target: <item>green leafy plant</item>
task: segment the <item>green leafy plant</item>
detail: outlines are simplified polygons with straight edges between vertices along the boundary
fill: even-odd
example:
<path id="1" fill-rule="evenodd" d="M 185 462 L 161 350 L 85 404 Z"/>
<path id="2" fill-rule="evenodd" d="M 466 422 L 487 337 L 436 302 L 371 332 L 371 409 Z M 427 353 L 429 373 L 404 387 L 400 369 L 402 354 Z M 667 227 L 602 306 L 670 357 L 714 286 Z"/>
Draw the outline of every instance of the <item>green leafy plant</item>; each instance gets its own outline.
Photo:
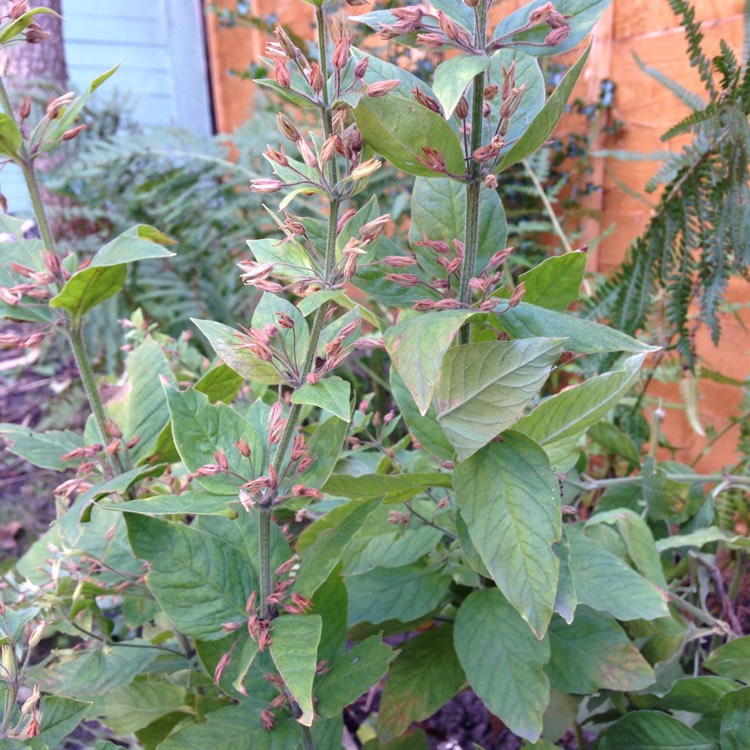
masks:
<path id="1" fill-rule="evenodd" d="M 321 124 L 309 130 L 278 113 L 282 141 L 263 154 L 275 175 L 251 180 L 253 193 L 284 195 L 274 210 L 281 236 L 249 239 L 240 279 L 261 294 L 250 321 L 193 321 L 222 362 L 207 363 L 134 313 L 121 387 L 103 402 L 83 345 L 82 326 L 96 307 L 126 286 L 129 263 L 170 256 L 168 236 L 142 224 L 107 242 L 87 264 L 58 256 L 35 186 L 34 155 L 53 142 L 24 136 L 1 88 L 8 158 L 22 165 L 34 197 L 43 243 L 22 240 L 14 220 L 4 218 L 18 242 L 5 247 L 3 315 L 39 324 L 38 335 L 67 332 L 94 413 L 83 432 L 38 433 L 17 425 L 0 425 L 12 451 L 51 469 L 78 468 L 56 491 L 60 518 L 5 577 L 3 612 L 4 738 L 28 747 L 56 747 L 83 717 L 101 720 L 115 738 L 146 748 L 337 748 L 342 744 L 344 711 L 385 678 L 375 733 L 364 747 L 428 747 L 422 722 L 467 687 L 528 746 L 550 747 L 571 727 L 584 747 L 583 725 L 597 734 L 599 748 L 620 748 L 647 737 L 654 747 L 710 747 L 743 740 L 748 643 L 708 545 L 743 555 L 747 540 L 714 523 L 714 497 L 749 484 L 746 475 L 700 476 L 674 463 L 656 463 L 651 442 L 640 472 L 641 448 L 611 420 L 653 347 L 567 311 L 578 298 L 586 257 L 574 251 L 537 264 L 510 286 L 502 270 L 515 263 L 496 174 L 530 157 L 549 139 L 589 54 L 587 48 L 548 98 L 537 58 L 572 48 L 584 39 L 609 3 L 536 1 L 511 14 L 489 34 L 486 2 L 438 2 L 434 15 L 412 5 L 357 17 L 388 39 L 459 53 L 438 65 L 431 84 L 358 48 L 329 3 L 314 2 L 319 41 L 317 60 L 302 52 L 280 27 L 268 48 L 269 88 Z M 415 178 L 407 240 L 395 243 L 391 218 L 367 192 L 384 159 Z M 70 133 L 80 103 L 67 99 L 48 112 L 39 132 Z M 607 453 L 614 471 L 599 475 L 581 449 L 587 439 Z M 612 368 L 583 379 L 580 357 L 612 354 Z M 43 633 L 59 645 L 39 666 L 30 658 Z M 572 386 L 540 397 L 563 374 Z M 20 708 L 16 699 L 26 686 L 38 688 Z M 706 601 L 710 591 L 723 606 L 717 614 Z M 683 721 L 685 710 L 701 715 L 691 727 Z M 701 489 L 707 482 L 721 482 L 707 498 Z M 717 677 L 689 677 L 702 666 Z M 399 635 L 397 650 L 382 639 Z"/>
<path id="2" fill-rule="evenodd" d="M 663 191 L 647 229 L 633 244 L 623 265 L 597 292 L 593 311 L 613 322 L 619 329 L 632 334 L 645 328 L 649 317 L 657 307 L 664 310 L 663 342 L 676 349 L 691 370 L 696 364 L 693 339 L 698 326 L 707 325 L 716 344 L 720 335 L 720 313 L 730 275 L 746 275 L 750 256 L 750 236 L 748 228 L 748 161 L 750 97 L 750 75 L 746 48 L 740 61 L 726 41 L 721 40 L 720 53 L 711 60 L 703 50 L 701 24 L 695 20 L 695 7 L 685 0 L 668 0 L 685 31 L 690 65 L 698 70 L 705 91 L 700 95 L 690 91 L 658 70 L 637 60 L 642 70 L 670 89 L 692 112 L 662 135 L 663 142 L 688 133 L 695 137 L 677 153 L 649 155 L 645 158 L 664 158 L 664 164 L 646 186 L 649 193 L 663 186 Z M 693 301 L 701 307 L 699 316 L 690 312 Z M 623 158 L 639 157 L 616 151 L 614 155 Z"/>

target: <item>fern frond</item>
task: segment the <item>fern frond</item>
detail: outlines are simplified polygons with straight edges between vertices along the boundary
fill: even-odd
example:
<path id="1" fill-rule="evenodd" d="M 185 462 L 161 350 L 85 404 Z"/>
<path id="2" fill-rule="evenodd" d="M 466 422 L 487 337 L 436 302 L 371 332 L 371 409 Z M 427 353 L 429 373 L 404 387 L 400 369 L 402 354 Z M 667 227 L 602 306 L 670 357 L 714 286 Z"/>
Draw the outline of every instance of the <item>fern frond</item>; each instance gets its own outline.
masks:
<path id="1" fill-rule="evenodd" d="M 722 90 L 727 91 L 735 87 L 739 79 L 740 69 L 736 56 L 723 38 L 720 42 L 721 54 L 714 57 L 714 67 L 721 73 L 722 77 L 720 84 Z"/>
<path id="2" fill-rule="evenodd" d="M 648 75 L 660 83 L 672 93 L 688 107 L 692 110 L 699 110 L 705 107 L 707 102 L 699 95 L 688 89 L 678 82 L 672 79 L 658 69 L 643 62 L 637 54 L 633 52 L 634 59 L 641 70 Z"/>
<path id="3" fill-rule="evenodd" d="M 661 140 L 665 142 L 678 135 L 688 132 L 697 126 L 704 124 L 719 116 L 721 109 L 720 105 L 712 102 L 705 107 L 702 111 L 695 111 L 670 128 L 661 136 Z"/>
<path id="4" fill-rule="evenodd" d="M 708 94 L 713 99 L 716 94 L 715 85 L 713 79 L 711 62 L 702 49 L 703 34 L 701 30 L 701 24 L 695 20 L 695 8 L 685 0 L 668 0 L 673 12 L 681 18 L 688 46 L 688 53 L 691 66 L 697 69 Z"/>

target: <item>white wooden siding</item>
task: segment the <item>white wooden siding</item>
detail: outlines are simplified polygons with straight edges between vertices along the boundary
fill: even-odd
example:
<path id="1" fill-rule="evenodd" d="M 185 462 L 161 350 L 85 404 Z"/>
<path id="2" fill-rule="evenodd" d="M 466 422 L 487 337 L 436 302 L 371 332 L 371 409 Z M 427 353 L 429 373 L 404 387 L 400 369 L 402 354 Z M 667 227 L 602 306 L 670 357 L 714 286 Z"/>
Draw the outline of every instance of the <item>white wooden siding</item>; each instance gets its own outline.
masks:
<path id="1" fill-rule="evenodd" d="M 121 94 L 130 105 L 132 118 L 146 128 L 170 126 L 180 127 L 199 135 L 207 135 L 213 132 L 208 74 L 204 44 L 201 0 L 62 0 L 64 46 L 70 81 L 75 90 L 84 91 L 93 78 L 120 62 L 120 69 L 102 87 L 100 95 L 105 101 Z M 8 200 L 9 210 L 14 213 L 29 213 L 30 205 L 20 172 L 10 165 L 0 173 L 0 189 Z"/>

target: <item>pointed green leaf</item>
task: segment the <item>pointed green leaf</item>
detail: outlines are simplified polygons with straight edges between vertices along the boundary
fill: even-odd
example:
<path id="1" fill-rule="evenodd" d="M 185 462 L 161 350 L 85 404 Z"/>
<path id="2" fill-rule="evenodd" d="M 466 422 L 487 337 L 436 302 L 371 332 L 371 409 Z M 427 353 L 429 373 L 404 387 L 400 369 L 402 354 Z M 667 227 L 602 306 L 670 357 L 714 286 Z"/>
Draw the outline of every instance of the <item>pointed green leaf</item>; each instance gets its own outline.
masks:
<path id="1" fill-rule="evenodd" d="M 158 657 L 165 654 L 148 641 L 142 638 L 135 638 L 128 641 L 132 647 L 122 648 L 106 644 L 92 646 L 82 651 L 74 650 L 58 650 L 55 655 L 55 660 L 35 677 L 35 683 L 39 686 L 40 690 L 78 698 L 97 698 L 132 682 L 136 675 L 147 671 Z"/>
<path id="2" fill-rule="evenodd" d="M 281 382 L 282 378 L 276 369 L 268 362 L 262 360 L 246 349 L 240 349 L 239 331 L 227 325 L 213 321 L 190 318 L 208 340 L 212 348 L 221 359 L 238 374 L 252 382 L 271 385 L 275 385 Z"/>
<path id="3" fill-rule="evenodd" d="M 416 562 L 433 550 L 444 535 L 442 531 L 426 525 L 420 527 L 394 530 L 393 524 L 389 524 L 384 515 L 381 525 L 370 528 L 370 523 L 350 543 L 344 554 L 344 568 L 347 575 L 357 575 L 379 567 L 399 567 Z M 382 511 L 387 512 L 387 508 L 383 506 Z"/>
<path id="4" fill-rule="evenodd" d="M 666 521 L 671 524 L 682 524 L 699 511 L 705 500 L 703 484 L 700 477 L 691 467 L 675 462 L 656 462 L 651 456 L 644 458 L 642 470 L 642 496 L 646 503 L 649 515 L 652 518 Z M 694 481 L 677 482 L 668 477 L 669 470 L 676 473 L 694 477 Z"/>
<path id="5" fill-rule="evenodd" d="M 210 403 L 222 402 L 230 404 L 243 386 L 243 378 L 231 368 L 225 364 L 221 364 L 207 371 L 194 385 L 195 390 L 207 396 Z"/>
<path id="6" fill-rule="evenodd" d="M 526 338 L 534 336 L 545 336 L 568 339 L 566 343 L 566 350 L 584 354 L 591 353 L 624 352 L 640 353 L 656 351 L 659 347 L 652 347 L 612 328 L 569 314 L 543 308 L 523 301 L 514 308 L 509 308 L 504 300 L 496 310 L 499 314 L 493 321 L 513 338 Z"/>
<path id="7" fill-rule="evenodd" d="M 238 515 L 236 511 L 229 508 L 229 503 L 238 503 L 239 499 L 237 494 L 223 496 L 209 493 L 187 492 L 182 495 L 159 495 L 152 497 L 117 503 L 103 501 L 96 504 L 101 508 L 129 513 L 137 513 L 151 515 L 220 515 L 235 519 Z"/>
<path id="8" fill-rule="evenodd" d="M 84 718 L 91 708 L 91 702 L 85 702 L 61 696 L 44 696 L 41 700 L 39 707 L 41 716 L 40 731 L 36 739 L 52 748 L 62 747 L 62 740 L 76 728 Z"/>
<path id="9" fill-rule="evenodd" d="M 0 154 L 14 159 L 18 159 L 18 151 L 22 144 L 22 137 L 18 126 L 14 120 L 4 113 L 0 113 Z"/>
<path id="10" fill-rule="evenodd" d="M 449 119 L 464 92 L 475 76 L 488 70 L 490 65 L 489 59 L 485 56 L 473 55 L 460 55 L 445 60 L 438 65 L 434 73 L 433 89 L 438 100 L 443 108 L 445 118 Z"/>
<path id="11" fill-rule="evenodd" d="M 119 69 L 119 63 L 93 79 L 85 93 L 77 97 L 69 106 L 65 107 L 52 122 L 40 147 L 42 152 L 55 148 L 65 132 L 75 125 L 76 120 L 92 94 Z"/>
<path id="12" fill-rule="evenodd" d="M 13 21 L 3 26 L 0 30 L 0 44 L 4 45 L 12 40 L 27 28 L 33 22 L 36 15 L 44 13 L 59 16 L 53 9 L 44 7 L 40 7 L 29 10 Z"/>
<path id="13" fill-rule="evenodd" d="M 235 750 L 242 748 L 257 750 L 298 750 L 301 740 L 299 726 L 293 720 L 281 720 L 276 723 L 272 731 L 268 731 L 261 723 L 261 711 L 266 707 L 258 702 L 246 701 L 207 713 L 202 723 L 192 723 L 180 727 L 158 746 L 159 750 Z"/>
<path id="14" fill-rule="evenodd" d="M 89 267 L 107 267 L 130 263 L 142 260 L 172 257 L 176 254 L 161 246 L 175 244 L 174 240 L 148 225 L 141 224 L 132 227 L 114 239 L 104 245 L 93 258 Z"/>
<path id="15" fill-rule="evenodd" d="M 565 16 L 567 22 L 571 29 L 570 33 L 562 43 L 552 46 L 546 46 L 542 44 L 551 29 L 544 23 L 513 35 L 512 40 L 523 51 L 531 55 L 544 56 L 561 53 L 574 48 L 591 30 L 610 4 L 612 0 L 556 0 L 554 6 L 557 11 Z M 497 38 L 527 25 L 532 11 L 544 5 L 547 0 L 533 0 L 504 18 L 495 29 L 494 37 Z M 534 43 L 541 46 L 531 46 L 523 42 Z"/>
<path id="16" fill-rule="evenodd" d="M 673 710 L 684 711 L 701 714 L 713 714 L 719 711 L 719 699 L 729 692 L 737 691 L 738 683 L 733 680 L 711 676 L 691 677 L 679 678 L 673 683 L 668 693 L 659 700 L 658 707 Z"/>
<path id="17" fill-rule="evenodd" d="M 64 470 L 80 460 L 63 461 L 59 457 L 82 446 L 83 442 L 82 436 L 70 431 L 58 431 L 36 432 L 25 426 L 9 423 L 0 423 L 0 436 L 5 441 L 5 447 L 8 451 L 25 459 L 36 466 L 60 471 Z"/>
<path id="18" fill-rule="evenodd" d="M 504 436 L 503 442 L 490 444 L 468 460 L 457 465 L 454 475 L 454 482 L 459 507 L 475 547 L 501 591 L 538 636 L 542 637 L 551 619 L 559 574 L 559 561 L 551 546 L 561 538 L 562 530 L 558 482 L 543 451 L 526 437 L 510 432 Z"/>
<path id="19" fill-rule="evenodd" d="M 392 362 L 415 401 L 423 416 L 429 407 L 437 384 L 438 375 L 442 361 L 461 325 L 473 315 L 473 311 L 450 310 L 426 313 L 389 328 L 385 333 L 384 342 L 387 349 L 392 358 Z"/>
<path id="20" fill-rule="evenodd" d="M 123 264 L 119 266 L 96 268 L 88 268 L 76 273 L 68 280 L 60 293 L 51 299 L 49 303 L 51 307 L 66 309 L 78 320 L 95 306 L 115 295 L 125 284 L 127 277 L 127 266 Z"/>
<path id="21" fill-rule="evenodd" d="M 534 118 L 530 125 L 512 147 L 507 151 L 493 171 L 498 173 L 508 168 L 534 152 L 544 144 L 553 132 L 563 113 L 568 100 L 588 57 L 591 48 L 590 44 L 573 67 L 569 69 L 558 86 L 548 99 L 541 110 Z"/>
<path id="22" fill-rule="evenodd" d="M 447 171 L 453 174 L 463 175 L 465 171 L 463 150 L 457 137 L 448 123 L 439 115 L 420 105 L 412 98 L 391 94 L 375 98 L 363 96 L 353 112 L 358 126 L 367 144 L 373 147 L 397 168 L 415 175 L 427 177 L 442 177 L 442 173 L 434 172 L 419 162 L 417 156 L 424 157 L 423 147 L 431 147 L 440 152 L 446 164 Z"/>
<path id="23" fill-rule="evenodd" d="M 366 58 L 368 63 L 363 80 L 364 85 L 389 80 L 399 80 L 399 86 L 394 90 L 404 98 L 411 97 L 410 90 L 417 87 L 433 98 L 435 98 L 435 94 L 427 84 L 407 69 L 359 49 L 353 47 L 351 51 L 353 59 L 357 62 Z M 357 22 L 361 22 L 362 16 L 357 16 Z"/>
<path id="24" fill-rule="evenodd" d="M 730 545 L 733 545 L 738 542 L 745 542 L 742 546 L 746 546 L 747 538 L 732 533 L 715 526 L 711 526 L 691 533 L 673 536 L 663 539 L 657 540 L 656 545 L 659 552 L 663 552 L 672 549 L 676 549 L 688 547 L 695 547 L 700 548 L 708 544 L 716 542 L 723 542 Z"/>
<path id="25" fill-rule="evenodd" d="M 136 225 L 102 247 L 94 257 L 88 267 L 74 274 L 68 280 L 59 294 L 50 300 L 50 307 L 66 309 L 77 319 L 86 314 L 90 309 L 113 296 L 124 286 L 127 276 L 127 264 L 142 260 L 164 258 L 174 256 L 173 252 L 165 249 L 160 245 L 174 242 L 148 225 Z"/>
<path id="26" fill-rule="evenodd" d="M 348 423 L 336 417 L 331 417 L 317 427 L 308 441 L 308 450 L 314 461 L 303 473 L 296 476 L 296 480 L 310 487 L 319 488 L 325 484 L 338 460 L 342 445 L 348 430 Z"/>
<path id="27" fill-rule="evenodd" d="M 259 514 L 251 514 L 244 512 L 235 519 L 217 515 L 201 515 L 193 521 L 190 527 L 216 537 L 221 543 L 233 545 L 246 563 L 255 568 L 260 558 L 259 545 Z M 292 556 L 291 549 L 278 524 L 272 522 L 270 543 L 271 549 L 271 566 L 274 571 Z"/>
<path id="28" fill-rule="evenodd" d="M 483 589 L 470 594 L 460 606 L 455 622 L 454 643 L 459 660 L 474 691 L 483 701 L 491 712 L 500 718 L 513 733 L 532 741 L 538 740 L 542 730 L 542 717 L 549 700 L 549 683 L 543 669 L 550 656 L 548 640 L 539 641 L 515 610 L 497 589 Z"/>
<path id="29" fill-rule="evenodd" d="M 137 437 L 139 442 L 130 450 L 130 458 L 133 463 L 138 463 L 151 456 L 158 442 L 159 436 L 168 423 L 170 417 L 162 382 L 175 382 L 162 347 L 148 335 L 141 344 L 128 354 L 125 363 L 128 378 L 125 392 L 108 403 L 109 416 L 119 425 L 123 433 L 124 442 Z"/>
<path id="30" fill-rule="evenodd" d="M 474 27 L 474 21 L 475 17 L 473 9 L 464 3 L 458 3 L 453 0 L 436 0 L 430 4 L 437 10 L 441 10 L 449 17 L 464 27 L 467 31 L 471 31 Z"/>
<path id="31" fill-rule="evenodd" d="M 93 714 L 118 735 L 128 735 L 146 726 L 158 718 L 174 711 L 178 711 L 185 708 L 186 688 L 162 682 L 139 680 L 97 699 Z"/>
<path id="32" fill-rule="evenodd" d="M 320 615 L 283 615 L 273 620 L 271 631 L 271 654 L 275 664 L 292 698 L 297 704 L 301 712 L 298 721 L 308 727 L 312 725 L 313 717 L 312 687 L 316 671 L 317 649 L 321 634 L 322 623 Z"/>
<path id="33" fill-rule="evenodd" d="M 193 472 L 204 465 L 215 464 L 214 452 L 221 449 L 225 452 L 230 470 L 243 477 L 251 474 L 248 459 L 242 456 L 236 446 L 236 440 L 247 439 L 253 454 L 262 454 L 260 440 L 250 423 L 230 407 L 223 404 L 211 405 L 206 396 L 192 389 L 181 392 L 166 386 L 167 401 L 172 420 L 172 430 L 176 447 L 188 471 Z M 200 477 L 196 480 L 210 492 L 226 495 L 238 492 L 237 483 L 224 474 Z M 257 473 L 266 469 L 257 458 L 253 462 Z"/>
<path id="34" fill-rule="evenodd" d="M 667 589 L 667 584 L 652 532 L 648 525 L 638 514 L 626 508 L 616 510 L 597 513 L 586 523 L 586 529 L 601 523 L 614 525 L 625 543 L 629 557 L 641 573 L 658 586 Z"/>
<path id="35" fill-rule="evenodd" d="M 382 695 L 378 719 L 379 736 L 386 741 L 405 732 L 412 723 L 428 718 L 460 691 L 465 684 L 466 678 L 454 648 L 453 639 L 453 627 L 448 624 L 427 629 L 400 646 L 400 652 L 392 666 Z"/>
<path id="36" fill-rule="evenodd" d="M 307 348 L 309 340 L 309 330 L 307 322 L 299 309 L 285 299 L 269 293 L 264 293 L 255 309 L 252 321 L 253 328 L 262 329 L 270 323 L 277 327 L 279 337 L 290 356 L 295 356 L 299 367 L 301 367 L 307 352 Z M 279 327 L 279 314 L 284 314 L 292 318 L 294 325 L 293 330 Z"/>
<path id="37" fill-rule="evenodd" d="M 323 718 L 335 716 L 373 686 L 379 682 L 388 670 L 388 666 L 394 655 L 394 651 L 377 636 L 370 636 L 339 657 L 329 665 L 330 671 L 323 674 L 315 688 L 315 696 L 318 700 L 315 711 Z"/>
<path id="38" fill-rule="evenodd" d="M 367 223 L 379 217 L 380 213 L 377 196 L 373 195 L 368 202 L 353 215 L 346 223 L 336 238 L 336 253 L 339 260 L 342 258 L 343 251 L 349 241 L 356 238 L 359 234 L 360 229 Z"/>
<path id="39" fill-rule="evenodd" d="M 596 610 L 608 612 L 617 619 L 625 621 L 639 619 L 651 620 L 669 615 L 667 604 L 668 594 L 640 576 L 620 559 L 603 548 L 577 528 L 569 525 L 566 529 L 571 549 L 570 560 L 578 601 Z"/>
<path id="40" fill-rule="evenodd" d="M 330 376 L 314 384 L 306 383 L 292 393 L 291 402 L 295 404 L 306 404 L 316 406 L 329 412 L 340 419 L 348 423 L 351 419 L 350 397 L 351 389 L 349 382 L 337 376 Z"/>
<path id="41" fill-rule="evenodd" d="M 527 416 L 516 422 L 514 429 L 528 436 L 544 448 L 555 470 L 564 471 L 575 463 L 577 443 L 589 427 L 597 422 L 613 409 L 630 389 L 637 379 L 646 354 L 631 356 L 624 363 L 622 369 L 589 378 L 579 385 L 574 386 L 544 400 Z"/>
<path id="42" fill-rule="evenodd" d="M 369 516 L 380 503 L 380 497 L 360 502 L 353 501 L 347 505 L 352 507 L 350 511 L 334 528 L 325 528 L 315 540 L 311 547 L 304 551 L 295 582 L 295 590 L 308 598 L 324 583 L 339 561 L 344 550 Z"/>
<path id="43" fill-rule="evenodd" d="M 183 525 L 136 514 L 126 514 L 129 537 L 134 553 L 151 564 L 151 571 L 147 578 L 148 587 L 167 615 L 179 630 L 188 636 L 212 640 L 226 637 L 221 625 L 230 622 L 241 622 L 247 619 L 245 607 L 250 593 L 258 588 L 255 572 L 232 544 L 227 544 L 214 536 Z"/>
<path id="44" fill-rule="evenodd" d="M 460 345 L 449 350 L 443 360 L 435 398 L 439 421 L 446 435 L 456 450 L 459 460 L 465 460 L 499 434 L 515 423 L 546 381 L 552 366 L 563 348 L 564 340 L 536 338 L 517 341 L 499 341 Z"/>
<path id="45" fill-rule="evenodd" d="M 307 275 L 306 271 L 311 271 L 312 267 L 308 256 L 303 247 L 295 240 L 283 243 L 274 238 L 267 238 L 256 240 L 248 240 L 247 243 L 256 261 L 261 264 L 274 263 L 274 276 L 283 279 L 299 277 L 300 274 Z"/>
<path id="46" fill-rule="evenodd" d="M 712 652 L 708 659 L 704 663 L 706 668 L 720 676 L 739 680 L 750 685 L 750 636 L 745 636 L 730 641 Z"/>
<path id="47" fill-rule="evenodd" d="M 583 281 L 586 267 L 586 254 L 582 252 L 570 252 L 563 255 L 549 258 L 520 276 L 519 281 L 524 282 L 526 290 L 524 296 L 524 302 L 547 309 L 563 311 L 579 299 L 580 287 Z"/>
<path id="48" fill-rule="evenodd" d="M 349 600 L 349 611 L 348 622 L 349 626 L 362 622 L 377 624 L 388 620 L 413 621 L 430 613 L 437 607 L 446 595 L 451 581 L 450 576 L 440 570 L 431 570 L 418 564 L 394 568 L 376 568 L 360 575 L 346 577 Z"/>
<path id="49" fill-rule="evenodd" d="M 563 525 L 563 535 L 560 541 L 554 544 L 553 548 L 560 561 L 560 572 L 554 606 L 554 612 L 558 614 L 569 624 L 573 621 L 578 602 L 570 562 L 570 546 Z"/>
<path id="50" fill-rule="evenodd" d="M 453 460 L 454 451 L 437 419 L 437 412 L 435 407 L 432 403 L 423 417 L 420 412 L 413 397 L 406 387 L 401 377 L 395 369 L 391 368 L 390 375 L 391 393 L 410 433 L 423 446 L 425 450 L 443 460 Z"/>
<path id="51" fill-rule="evenodd" d="M 653 670 L 613 617 L 592 611 L 585 607 L 578 607 L 573 622 L 569 625 L 559 618 L 553 619 L 549 631 L 550 636 L 551 658 L 546 670 L 553 687 L 560 692 L 578 694 L 590 694 L 601 688 L 620 691 L 642 690 L 652 684 L 655 679 Z"/>
<path id="52" fill-rule="evenodd" d="M 455 239 L 463 240 L 465 235 L 466 197 L 466 187 L 452 179 L 429 179 L 417 177 L 411 195 L 411 222 L 409 230 L 409 240 L 422 268 L 426 269 L 432 276 L 442 278 L 446 271 L 437 261 L 433 251 L 414 243 L 423 241 L 423 233 L 430 240 L 450 243 Z M 486 265 L 494 253 L 505 247 L 507 240 L 507 221 L 501 201 L 496 191 L 482 187 L 480 194 L 480 208 L 476 267 L 472 275 L 479 273 Z"/>
<path id="53" fill-rule="evenodd" d="M 428 473 L 417 473 L 413 474 L 366 474 L 358 476 L 339 474 L 331 475 L 323 487 L 323 491 L 333 496 L 365 498 L 381 497 L 391 501 L 400 500 L 406 500 L 431 488 L 452 486 L 450 474 Z"/>
<path id="54" fill-rule="evenodd" d="M 506 145 L 500 151 L 501 157 L 513 146 L 529 127 L 538 113 L 542 110 L 547 97 L 545 77 L 536 58 L 516 48 L 504 48 L 491 55 L 489 76 L 492 81 L 496 82 L 504 80 L 503 67 L 508 71 L 515 62 L 515 87 L 526 86 L 518 108 L 511 116 L 505 139 Z M 492 107 L 489 119 L 490 128 L 493 132 L 498 127 L 500 119 L 500 106 Z"/>
<path id="55" fill-rule="evenodd" d="M 636 711 L 626 715 L 609 727 L 600 738 L 599 745 L 600 750 L 670 750 L 717 750 L 716 743 L 704 737 L 677 719 L 665 713 L 654 711 Z"/>
<path id="56" fill-rule="evenodd" d="M 636 466 L 640 464 L 640 455 L 632 438 L 613 424 L 605 420 L 601 420 L 591 427 L 588 431 L 589 437 L 608 451 L 627 459 L 631 463 Z"/>
<path id="57" fill-rule="evenodd" d="M 745 687 L 722 696 L 718 703 L 722 713 L 720 734 L 721 750 L 746 750 L 750 745 L 750 687 Z"/>

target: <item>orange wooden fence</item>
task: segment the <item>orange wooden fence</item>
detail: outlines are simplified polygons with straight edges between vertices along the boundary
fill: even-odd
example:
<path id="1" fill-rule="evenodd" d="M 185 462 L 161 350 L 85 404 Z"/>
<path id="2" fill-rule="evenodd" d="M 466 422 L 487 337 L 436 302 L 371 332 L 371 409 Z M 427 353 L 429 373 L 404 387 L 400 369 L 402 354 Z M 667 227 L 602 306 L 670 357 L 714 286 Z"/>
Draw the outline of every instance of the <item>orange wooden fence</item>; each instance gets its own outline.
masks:
<path id="1" fill-rule="evenodd" d="M 688 64 L 683 32 L 665 0 L 616 0 L 593 32 L 594 45 L 579 91 L 594 100 L 603 78 L 616 82 L 615 108 L 617 116 L 625 122 L 626 129 L 615 142 L 603 141 L 596 146 L 643 152 L 665 149 L 659 136 L 686 114 L 688 110 L 670 92 L 640 70 L 632 53 L 692 90 L 701 91 L 696 72 Z M 641 193 L 658 166 L 653 162 L 628 162 L 599 159 L 594 177 L 605 190 L 587 199 L 589 207 L 599 211 L 599 218 L 584 225 L 585 235 L 593 239 L 614 224 L 614 230 L 591 255 L 589 271 L 609 272 L 618 266 L 633 239 L 643 232 L 650 218 L 650 208 L 624 191 L 622 185 Z M 214 16 L 209 16 L 208 42 L 215 109 L 220 132 L 229 133 L 251 115 L 254 92 L 251 83 L 228 74 L 230 69 L 244 69 L 262 53 L 265 40 L 261 33 L 245 28 L 219 29 Z M 728 291 L 728 302 L 745 305 L 736 318 L 726 315 L 720 347 L 714 348 L 706 331 L 697 337 L 698 350 L 708 366 L 740 381 L 750 376 L 750 284 L 740 280 L 733 280 Z M 716 54 L 722 37 L 738 52 L 742 45 L 743 0 L 696 0 L 697 18 L 702 21 L 707 52 Z M 723 431 L 733 414 L 738 415 L 741 389 L 701 379 L 699 414 L 702 424 Z M 256 15 L 274 13 L 280 22 L 305 38 L 313 38 L 312 7 L 301 0 L 250 0 L 250 7 Z M 683 410 L 669 409 L 664 429 L 672 445 L 679 446 L 678 460 L 689 461 L 700 453 L 707 442 L 690 427 Z M 699 461 L 698 470 L 715 471 L 734 460 L 738 429 L 730 429 L 710 453 Z M 679 405 L 680 395 L 674 384 L 653 383 L 649 394 Z M 500 18 L 524 3 L 518 0 L 496 3 L 492 12 Z M 369 11 L 372 6 L 348 9 L 350 13 Z M 233 7 L 233 0 L 219 0 L 218 6 Z M 682 142 L 672 142 L 670 148 L 677 148 Z"/>

